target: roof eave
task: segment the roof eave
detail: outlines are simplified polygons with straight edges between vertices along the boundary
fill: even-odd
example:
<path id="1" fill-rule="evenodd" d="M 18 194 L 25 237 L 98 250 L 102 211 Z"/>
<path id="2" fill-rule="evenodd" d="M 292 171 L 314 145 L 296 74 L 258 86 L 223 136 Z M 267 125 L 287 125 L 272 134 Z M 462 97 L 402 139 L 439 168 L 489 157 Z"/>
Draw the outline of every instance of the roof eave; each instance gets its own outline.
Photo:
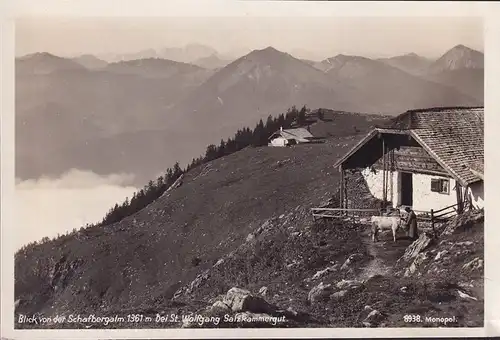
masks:
<path id="1" fill-rule="evenodd" d="M 371 131 L 362 139 L 350 150 L 341 158 L 334 164 L 334 167 L 338 167 L 340 166 L 355 153 L 365 144 L 369 141 L 374 137 L 380 133 L 395 134 L 403 135 L 407 135 L 411 132 L 408 130 L 397 129 L 379 128 L 375 128 Z"/>
<path id="2" fill-rule="evenodd" d="M 472 182 L 469 183 L 474 183 L 478 181 L 484 180 L 484 174 L 474 169 L 470 169 L 470 171 L 478 178 Z"/>
<path id="3" fill-rule="evenodd" d="M 411 136 L 439 163 L 459 184 L 463 186 L 467 186 L 474 182 L 465 181 L 440 159 L 436 153 L 429 147 L 426 144 L 413 130 L 390 129 L 380 128 L 375 128 L 356 144 L 353 148 L 334 164 L 334 167 L 339 167 L 365 144 L 374 137 L 380 133 L 397 134 L 406 134 Z"/>

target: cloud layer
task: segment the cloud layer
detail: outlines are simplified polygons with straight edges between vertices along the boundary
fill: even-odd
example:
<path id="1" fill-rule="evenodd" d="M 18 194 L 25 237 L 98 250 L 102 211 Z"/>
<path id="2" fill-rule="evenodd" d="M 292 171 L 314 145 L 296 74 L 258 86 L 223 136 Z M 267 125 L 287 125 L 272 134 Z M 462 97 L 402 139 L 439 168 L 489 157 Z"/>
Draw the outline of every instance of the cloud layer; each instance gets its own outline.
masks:
<path id="1" fill-rule="evenodd" d="M 99 222 L 114 204 L 122 202 L 126 197 L 130 198 L 137 189 L 129 184 L 133 179 L 133 175 L 123 174 L 114 174 L 106 176 L 100 176 L 95 173 L 77 170 L 72 170 L 56 179 L 46 178 L 36 180 L 16 181 L 16 233 L 15 237 L 16 249 L 27 243 L 40 239 L 46 236 L 51 238 L 60 234 L 64 234 L 89 223 Z"/>

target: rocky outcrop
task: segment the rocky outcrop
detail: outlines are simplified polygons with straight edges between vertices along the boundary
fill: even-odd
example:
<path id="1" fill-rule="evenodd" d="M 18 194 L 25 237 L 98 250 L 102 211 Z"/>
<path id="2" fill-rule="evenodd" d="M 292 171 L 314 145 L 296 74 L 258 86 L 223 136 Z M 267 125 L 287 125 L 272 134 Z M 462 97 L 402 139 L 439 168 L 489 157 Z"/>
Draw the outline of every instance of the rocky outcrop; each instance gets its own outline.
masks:
<path id="1" fill-rule="evenodd" d="M 241 312 L 246 311 L 256 313 L 269 313 L 271 314 L 276 311 L 276 308 L 271 305 L 265 300 L 262 297 L 253 295 L 250 291 L 244 289 L 233 287 L 227 293 L 222 302 L 230 308 L 234 312 Z"/>
<path id="2" fill-rule="evenodd" d="M 230 327 L 234 327 L 236 323 L 240 327 L 280 327 L 310 321 L 310 317 L 304 313 L 297 312 L 291 309 L 283 310 L 269 303 L 261 297 L 254 294 L 248 290 L 236 287 L 232 287 L 225 295 L 221 296 L 210 306 L 197 314 L 198 319 L 208 320 L 204 326 L 195 320 L 186 320 L 182 325 L 183 328 L 201 327 L 224 327 L 225 324 Z M 217 319 L 217 324 L 213 323 Z"/>
<path id="3" fill-rule="evenodd" d="M 329 266 L 323 269 L 318 271 L 310 278 L 305 279 L 306 282 L 309 282 L 320 279 L 325 276 L 331 273 L 338 271 L 340 266 L 339 264 L 334 264 L 331 266 Z"/>
<path id="4" fill-rule="evenodd" d="M 175 181 L 161 196 L 161 197 L 168 196 L 172 190 L 173 190 L 180 187 L 183 183 L 184 174 L 181 174 Z"/>
<path id="5" fill-rule="evenodd" d="M 346 261 L 344 263 L 341 268 L 341 270 L 345 270 L 349 269 L 352 264 L 359 261 L 363 258 L 363 254 L 357 253 L 350 255 Z"/>
<path id="6" fill-rule="evenodd" d="M 381 322 L 385 319 L 385 317 L 382 313 L 377 310 L 373 309 L 372 307 L 367 305 L 367 307 L 366 305 L 362 314 L 366 315 L 363 320 L 362 324 L 366 327 L 374 327 L 379 326 Z"/>
<path id="7" fill-rule="evenodd" d="M 415 258 L 409 267 L 405 270 L 404 275 L 406 277 L 410 276 L 416 273 L 418 268 L 428 259 L 428 256 L 426 252 L 422 252 L 424 253 L 419 253 Z"/>
<path id="8" fill-rule="evenodd" d="M 348 290 L 342 290 L 337 292 L 336 292 L 331 295 L 330 294 L 330 299 L 335 300 L 342 298 L 348 293 Z"/>
<path id="9" fill-rule="evenodd" d="M 333 288 L 331 284 L 323 284 L 323 282 L 312 288 L 308 294 L 308 301 L 313 305 L 319 302 L 326 301 L 324 300 L 329 300 L 330 296 L 333 292 Z"/>
<path id="10" fill-rule="evenodd" d="M 183 295 L 191 294 L 194 290 L 202 285 L 209 277 L 209 270 L 206 270 L 201 273 L 196 276 L 196 277 L 189 285 L 182 287 L 175 292 L 173 296 L 173 299 L 177 299 Z"/>
<path id="11" fill-rule="evenodd" d="M 356 289 L 360 287 L 363 283 L 363 281 L 353 280 L 340 280 L 336 285 L 337 288 L 340 289 Z"/>
<path id="12" fill-rule="evenodd" d="M 406 250 L 403 256 L 398 260 L 396 265 L 399 265 L 413 262 L 419 254 L 427 249 L 431 244 L 433 239 L 430 234 L 424 232 L 424 233 L 420 234 L 419 238 L 412 243 Z"/>
<path id="13" fill-rule="evenodd" d="M 355 291 L 362 287 L 364 281 L 352 280 L 347 280 L 343 279 L 335 284 L 325 284 L 322 282 L 311 289 L 308 295 L 308 301 L 312 305 L 331 300 L 337 300 L 344 297 L 347 293 L 351 291 Z"/>
<path id="14" fill-rule="evenodd" d="M 60 289 L 64 288 L 69 280 L 75 272 L 81 263 L 82 262 L 78 260 L 68 261 L 66 257 L 62 257 L 52 268 L 49 274 L 50 285 L 54 291 L 58 291 Z"/>
<path id="15" fill-rule="evenodd" d="M 475 258 L 466 264 L 464 264 L 462 268 L 467 271 L 470 271 L 479 270 L 483 269 L 484 263 L 484 261 L 478 257 Z"/>
<path id="16" fill-rule="evenodd" d="M 262 296 L 266 296 L 268 291 L 268 287 L 264 286 L 259 289 L 259 294 Z"/>
<path id="17" fill-rule="evenodd" d="M 466 212 L 460 215 L 458 215 L 448 222 L 441 235 L 449 235 L 456 232 L 470 228 L 484 221 L 484 209 L 479 210 L 474 210 Z"/>

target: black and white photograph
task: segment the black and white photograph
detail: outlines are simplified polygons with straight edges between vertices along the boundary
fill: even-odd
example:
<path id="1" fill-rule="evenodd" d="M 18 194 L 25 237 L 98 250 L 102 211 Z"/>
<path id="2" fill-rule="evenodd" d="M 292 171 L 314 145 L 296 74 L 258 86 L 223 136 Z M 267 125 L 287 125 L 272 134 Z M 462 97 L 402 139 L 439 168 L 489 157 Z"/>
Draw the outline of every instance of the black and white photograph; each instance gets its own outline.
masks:
<path id="1" fill-rule="evenodd" d="M 15 189 L 14 235 L 8 236 L 13 249 L 14 330 L 192 329 L 381 328 L 485 328 L 485 76 L 485 22 L 480 16 L 235 16 L 95 17 L 29 16 L 15 18 L 14 83 Z"/>

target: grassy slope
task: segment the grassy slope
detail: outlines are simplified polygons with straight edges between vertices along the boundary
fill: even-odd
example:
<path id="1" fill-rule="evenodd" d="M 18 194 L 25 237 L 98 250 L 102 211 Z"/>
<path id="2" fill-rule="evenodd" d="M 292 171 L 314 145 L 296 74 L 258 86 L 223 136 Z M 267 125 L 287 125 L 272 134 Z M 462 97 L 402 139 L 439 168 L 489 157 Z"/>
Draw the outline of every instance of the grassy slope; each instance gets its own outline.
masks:
<path id="1" fill-rule="evenodd" d="M 162 197 L 145 209 L 117 224 L 98 229 L 89 230 L 73 239 L 63 239 L 41 246 L 26 259 L 16 258 L 16 296 L 21 297 L 28 292 L 40 293 L 34 286 L 26 286 L 20 282 L 24 279 L 33 284 L 32 274 L 38 267 L 32 268 L 33 260 L 51 259 L 54 263 L 66 255 L 66 264 L 80 259 L 85 262 L 76 269 L 69 286 L 57 293 L 56 310 L 76 305 L 92 309 L 99 308 L 101 298 L 110 305 L 127 307 L 136 306 L 149 297 L 166 294 L 170 287 L 179 279 L 183 281 L 191 279 L 202 268 L 212 264 L 221 256 L 230 251 L 254 228 L 260 225 L 264 220 L 298 206 L 308 206 L 319 204 L 338 184 L 337 172 L 332 169 L 332 159 L 338 158 L 355 139 L 349 137 L 340 146 L 335 148 L 328 144 L 290 148 L 250 148 L 213 162 L 208 166 L 198 168 L 185 176 L 184 184 L 173 192 L 170 197 Z M 202 261 L 200 267 L 193 268 L 190 261 L 194 257 L 200 257 Z M 48 282 L 50 267 L 42 263 L 41 267 Z M 280 166 L 277 161 L 285 161 L 286 165 Z"/>
<path id="2" fill-rule="evenodd" d="M 321 279 L 333 282 L 343 277 L 352 278 L 364 272 L 366 266 L 373 262 L 373 255 L 366 243 L 365 227 L 353 225 L 313 225 L 308 209 L 329 199 L 337 189 L 338 173 L 332 166 L 335 160 L 359 139 L 360 135 L 333 138 L 324 144 L 298 146 L 291 148 L 248 148 L 195 169 L 186 174 L 183 185 L 136 214 L 116 224 L 98 229 L 90 229 L 74 237 L 68 237 L 35 247 L 24 254 L 17 254 L 15 296 L 22 301 L 17 312 L 55 314 L 92 312 L 102 314 L 129 311 L 192 311 L 205 306 L 234 285 L 257 291 L 263 284 L 269 287 L 269 302 L 309 313 L 317 320 L 309 325 L 358 326 L 360 309 L 366 304 L 380 304 L 383 311 L 394 315 L 386 321 L 391 325 L 401 325 L 401 313 L 408 311 L 415 298 L 399 291 L 406 281 L 390 276 L 374 277 L 365 284 L 360 294 L 344 296 L 343 303 L 333 302 L 311 306 L 305 300 L 313 282 L 303 281 L 333 261 L 342 264 L 350 254 L 359 253 L 363 258 L 347 273 L 328 275 Z M 174 303 L 170 300 L 175 292 L 206 270 L 211 274 L 195 291 L 184 294 Z M 393 247 L 392 251 L 382 253 L 384 263 L 392 267 L 410 242 L 403 240 L 394 245 L 387 243 L 385 247 Z M 247 236 L 270 218 L 270 228 L 253 242 L 246 242 Z M 332 122 L 318 124 L 312 129 L 325 129 L 333 133 L 341 128 Z M 438 276 L 431 273 L 415 285 L 420 297 L 425 290 L 422 285 Z M 482 300 L 471 306 L 460 303 L 457 308 L 467 308 L 480 313 Z M 357 197 L 368 197 L 362 181 L 357 182 Z M 476 237 L 476 253 L 482 250 L 482 228 Z M 420 302 L 425 306 L 438 306 L 440 302 L 426 300 L 425 295 Z M 225 259 L 224 265 L 213 268 L 214 264 L 221 258 Z M 192 264 L 194 257 L 202 261 L 197 267 Z"/>
<path id="3" fill-rule="evenodd" d="M 19 307 L 27 312 L 41 311 L 47 313 L 64 312 L 79 306 L 83 310 L 105 309 L 109 307 L 135 307 L 158 297 L 169 298 L 179 280 L 183 282 L 192 278 L 202 269 L 209 266 L 221 256 L 234 248 L 245 235 L 264 220 L 300 205 L 307 207 L 315 205 L 335 191 L 338 182 L 337 173 L 332 167 L 333 162 L 361 137 L 357 135 L 338 139 L 327 143 L 293 148 L 249 148 L 193 170 L 185 176 L 183 185 L 171 193 L 170 197 L 163 197 L 136 214 L 116 224 L 102 228 L 89 229 L 73 237 L 64 237 L 52 242 L 38 246 L 24 254 L 16 254 L 16 297 L 28 302 Z M 325 130 L 325 123 L 318 124 L 323 130 L 335 134 L 342 129 L 340 125 L 330 122 Z M 358 127 L 363 131 L 376 122 L 362 120 L 356 114 Z M 194 257 L 201 258 L 201 264 L 194 268 L 191 263 Z"/>

